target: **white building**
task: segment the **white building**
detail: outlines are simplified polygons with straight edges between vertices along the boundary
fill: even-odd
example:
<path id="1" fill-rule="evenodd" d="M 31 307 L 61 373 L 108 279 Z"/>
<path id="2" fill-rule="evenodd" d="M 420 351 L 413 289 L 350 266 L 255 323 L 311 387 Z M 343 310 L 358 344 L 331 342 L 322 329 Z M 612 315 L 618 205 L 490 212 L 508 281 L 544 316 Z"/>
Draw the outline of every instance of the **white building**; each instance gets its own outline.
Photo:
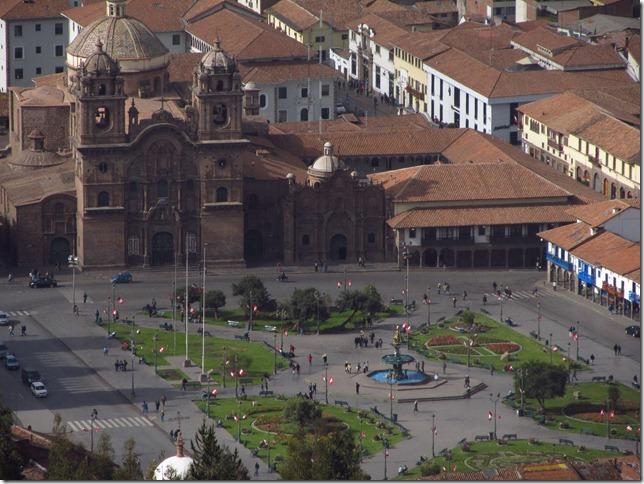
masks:
<path id="1" fill-rule="evenodd" d="M 347 49 L 331 49 L 329 57 L 330 65 L 337 71 L 341 73 L 344 78 L 348 80 L 350 77 L 349 71 L 350 67 L 351 52 Z"/>
<path id="2" fill-rule="evenodd" d="M 265 10 L 271 7 L 280 0 L 237 0 L 238 3 L 254 11 L 259 14 L 263 14 Z"/>
<path id="3" fill-rule="evenodd" d="M 78 0 L 25 1 L 4 1 L 0 7 L 0 92 L 7 92 L 7 86 L 31 86 L 33 77 L 51 74 L 64 71 L 65 61 L 65 51 L 68 44 L 68 23 L 60 16 L 60 12 L 78 4 Z"/>
<path id="4" fill-rule="evenodd" d="M 548 243 L 546 256 L 549 282 L 558 287 L 569 290 L 607 307 L 612 311 L 634 318 L 639 318 L 640 296 L 640 209 L 639 200 L 611 200 L 578 207 L 568 211 L 578 219 L 576 223 L 541 232 L 539 236 Z"/>

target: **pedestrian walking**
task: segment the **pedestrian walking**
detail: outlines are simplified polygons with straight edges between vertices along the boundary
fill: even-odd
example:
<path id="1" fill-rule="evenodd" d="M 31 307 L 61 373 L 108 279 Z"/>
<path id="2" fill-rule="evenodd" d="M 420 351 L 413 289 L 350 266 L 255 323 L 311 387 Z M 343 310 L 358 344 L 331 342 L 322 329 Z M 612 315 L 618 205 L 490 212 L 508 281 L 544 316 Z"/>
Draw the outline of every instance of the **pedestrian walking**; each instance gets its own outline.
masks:
<path id="1" fill-rule="evenodd" d="M 123 371 L 125 371 L 126 373 L 127 369 L 127 361 L 125 360 L 123 360 Z"/>
<path id="2" fill-rule="evenodd" d="M 497 284 L 495 281 L 492 283 L 494 292 L 498 291 L 497 290 Z"/>
<path id="3" fill-rule="evenodd" d="M 160 406 L 160 402 L 158 398 L 155 402 L 155 410 L 157 414 L 159 411 Z"/>
<path id="4" fill-rule="evenodd" d="M 88 297 L 87 293 L 84 292 L 83 297 L 83 303 L 85 304 L 87 303 L 87 299 Z"/>
<path id="5" fill-rule="evenodd" d="M 313 393 L 316 394 L 317 392 L 317 384 L 315 383 L 313 383 Z"/>
<path id="6" fill-rule="evenodd" d="M 95 323 L 98 324 L 100 320 L 100 313 L 98 309 L 97 309 L 95 313 Z"/>
<path id="7" fill-rule="evenodd" d="M 617 344 L 614 344 L 613 348 L 614 352 L 614 355 L 617 356 L 618 352 L 617 348 Z"/>
<path id="8" fill-rule="evenodd" d="M 413 403 L 413 411 L 416 412 L 418 411 L 418 402 L 416 399 Z"/>
<path id="9" fill-rule="evenodd" d="M 79 315 L 79 309 L 77 305 L 75 303 L 73 307 L 73 312 L 76 317 L 80 316 Z"/>
<path id="10" fill-rule="evenodd" d="M 441 293 L 441 288 L 442 286 L 440 282 L 437 285 L 437 292 L 439 296 Z"/>
<path id="11" fill-rule="evenodd" d="M 425 363 L 423 359 L 421 362 L 421 372 L 424 372 L 425 370 Z"/>
<path id="12" fill-rule="evenodd" d="M 108 348 L 107 347 L 103 347 L 103 352 L 104 356 L 107 356 L 108 352 Z"/>
<path id="13" fill-rule="evenodd" d="M 21 327 L 21 336 L 26 336 L 26 327 L 27 326 L 23 325 Z"/>
<path id="14" fill-rule="evenodd" d="M 356 394 L 359 394 L 360 385 L 359 382 L 356 382 L 355 384 L 355 388 Z"/>
<path id="15" fill-rule="evenodd" d="M 257 462 L 255 462 L 255 476 L 258 476 L 259 474 L 260 464 Z"/>
<path id="16" fill-rule="evenodd" d="M 115 372 L 118 372 L 119 370 L 119 362 L 117 359 L 114 364 L 115 370 Z"/>
<path id="17" fill-rule="evenodd" d="M 312 363 L 313 357 L 311 353 L 309 353 L 308 358 L 309 367 L 310 366 L 312 366 Z"/>
<path id="18" fill-rule="evenodd" d="M 170 438 L 172 442 L 173 440 L 173 443 L 175 439 L 174 435 L 174 431 L 171 429 L 169 432 Z"/>
<path id="19" fill-rule="evenodd" d="M 594 365 L 595 355 L 593 354 L 590 355 L 591 365 Z"/>
<path id="20" fill-rule="evenodd" d="M 163 394 L 160 400 L 161 400 L 161 405 L 162 403 L 163 408 L 165 408 L 166 402 L 167 399 L 165 394 Z"/>
<path id="21" fill-rule="evenodd" d="M 554 281 L 552 283 L 553 292 L 554 290 L 556 293 L 557 287 L 557 283 L 558 282 Z"/>
<path id="22" fill-rule="evenodd" d="M 494 367 L 491 363 L 490 366 L 490 375 L 494 375 Z"/>
<path id="23" fill-rule="evenodd" d="M 165 414 L 166 413 L 162 410 L 160 414 L 161 423 L 162 422 L 164 422 Z"/>
<path id="24" fill-rule="evenodd" d="M 617 346 L 618 357 L 619 355 L 620 357 L 622 353 L 622 349 L 621 344 Z"/>
<path id="25" fill-rule="evenodd" d="M 463 300 L 465 301 L 467 297 L 467 291 L 464 290 L 463 293 Z"/>
<path id="26" fill-rule="evenodd" d="M 144 399 L 142 406 L 144 415 L 148 413 L 148 405 L 146 401 Z"/>
<path id="27" fill-rule="evenodd" d="M 454 309 L 456 307 L 457 299 L 458 298 L 454 297 L 452 299 Z"/>
<path id="28" fill-rule="evenodd" d="M 14 336 L 15 335 L 14 330 L 14 326 L 15 325 L 11 324 L 9 326 L 9 334 L 10 336 Z"/>
<path id="29" fill-rule="evenodd" d="M 183 378 L 181 384 L 182 391 L 186 391 L 187 385 L 187 379 L 185 378 Z"/>
<path id="30" fill-rule="evenodd" d="M 446 374 L 447 362 L 445 361 L 444 360 L 442 366 L 443 370 L 443 374 Z"/>

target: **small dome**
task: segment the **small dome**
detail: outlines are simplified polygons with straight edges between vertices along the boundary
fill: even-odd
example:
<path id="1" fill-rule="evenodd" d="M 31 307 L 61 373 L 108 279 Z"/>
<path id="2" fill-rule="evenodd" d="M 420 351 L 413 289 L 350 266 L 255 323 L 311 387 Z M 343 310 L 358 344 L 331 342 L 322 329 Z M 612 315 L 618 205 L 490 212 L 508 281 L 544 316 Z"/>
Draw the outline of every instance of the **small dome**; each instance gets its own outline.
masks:
<path id="1" fill-rule="evenodd" d="M 286 178 L 289 179 L 289 180 L 294 178 L 294 174 L 289 172 L 288 174 L 287 172 Z"/>
<path id="2" fill-rule="evenodd" d="M 119 70 L 118 64 L 103 50 L 103 45 L 100 39 L 96 42 L 96 51 L 87 58 L 84 64 L 84 70 L 90 74 L 96 75 L 117 74 Z"/>
<path id="3" fill-rule="evenodd" d="M 154 474 L 154 480 L 171 480 L 176 479 L 185 480 L 193 462 L 192 458 L 184 455 L 184 440 L 180 433 L 176 443 L 177 454 L 162 461 L 156 468 Z"/>
<path id="4" fill-rule="evenodd" d="M 216 39 L 213 48 L 204 55 L 201 60 L 202 65 L 206 68 L 214 71 L 230 73 L 236 71 L 236 63 L 233 57 L 222 49 L 220 45 L 220 40 Z"/>
<path id="5" fill-rule="evenodd" d="M 328 141 L 324 144 L 324 148 L 323 150 L 324 154 L 315 160 L 308 170 L 311 175 L 324 176 L 328 176 L 337 170 L 345 168 L 343 162 L 336 157 L 333 153 L 333 145 Z"/>

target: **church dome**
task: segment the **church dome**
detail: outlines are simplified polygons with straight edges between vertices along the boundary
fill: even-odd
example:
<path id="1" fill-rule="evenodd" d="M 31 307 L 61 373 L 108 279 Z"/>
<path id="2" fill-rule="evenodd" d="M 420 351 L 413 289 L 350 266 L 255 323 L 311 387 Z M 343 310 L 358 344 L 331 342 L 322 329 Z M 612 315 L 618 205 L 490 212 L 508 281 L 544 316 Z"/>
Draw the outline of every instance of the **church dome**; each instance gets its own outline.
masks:
<path id="1" fill-rule="evenodd" d="M 143 70 L 149 69 L 151 60 L 162 58 L 164 64 L 169 51 L 154 34 L 141 21 L 125 15 L 125 2 L 118 0 L 106 0 L 108 15 L 94 21 L 82 31 L 67 48 L 68 64 L 74 68 L 78 68 L 81 61 L 87 62 L 88 58 L 94 54 L 98 43 L 102 41 L 104 52 L 115 61 L 119 62 L 123 71 L 134 71 L 136 66 L 131 64 L 145 61 Z"/>
<path id="2" fill-rule="evenodd" d="M 222 49 L 220 45 L 220 40 L 216 39 L 213 48 L 202 57 L 201 62 L 205 68 L 218 72 L 233 73 L 236 69 L 236 63 L 233 57 Z"/>
<path id="3" fill-rule="evenodd" d="M 316 159 L 313 164 L 309 168 L 309 173 L 312 175 L 326 177 L 324 176 L 329 176 L 339 169 L 344 169 L 344 164 L 333 153 L 333 145 L 327 141 L 324 145 L 323 155 Z"/>
<path id="4" fill-rule="evenodd" d="M 102 43 L 99 39 L 95 47 L 95 51 L 87 58 L 84 64 L 85 71 L 91 74 L 97 75 L 112 74 L 118 73 L 119 69 L 118 65 L 108 54 L 104 52 Z"/>
<path id="5" fill-rule="evenodd" d="M 176 443 L 177 454 L 162 461 L 156 468 L 154 474 L 154 480 L 177 480 L 175 479 L 185 480 L 193 462 L 192 458 L 184 455 L 184 440 L 180 433 Z"/>

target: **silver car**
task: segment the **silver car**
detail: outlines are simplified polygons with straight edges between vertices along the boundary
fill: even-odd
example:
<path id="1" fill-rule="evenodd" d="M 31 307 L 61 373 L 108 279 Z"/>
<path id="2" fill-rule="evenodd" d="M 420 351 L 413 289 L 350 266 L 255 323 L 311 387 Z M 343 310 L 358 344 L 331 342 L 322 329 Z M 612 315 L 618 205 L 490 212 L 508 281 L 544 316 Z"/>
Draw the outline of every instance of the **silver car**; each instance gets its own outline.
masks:
<path id="1" fill-rule="evenodd" d="M 31 383 L 30 387 L 32 394 L 37 398 L 42 398 L 47 397 L 48 394 L 47 389 L 43 383 L 39 381 L 38 381 Z"/>
<path id="2" fill-rule="evenodd" d="M 5 360 L 5 367 L 9 370 L 18 370 L 20 366 L 20 365 L 16 357 L 12 354 L 7 354 Z"/>
<path id="3" fill-rule="evenodd" d="M 0 311 L 0 326 L 7 326 L 9 323 L 9 318 L 8 314 L 3 311 Z"/>

